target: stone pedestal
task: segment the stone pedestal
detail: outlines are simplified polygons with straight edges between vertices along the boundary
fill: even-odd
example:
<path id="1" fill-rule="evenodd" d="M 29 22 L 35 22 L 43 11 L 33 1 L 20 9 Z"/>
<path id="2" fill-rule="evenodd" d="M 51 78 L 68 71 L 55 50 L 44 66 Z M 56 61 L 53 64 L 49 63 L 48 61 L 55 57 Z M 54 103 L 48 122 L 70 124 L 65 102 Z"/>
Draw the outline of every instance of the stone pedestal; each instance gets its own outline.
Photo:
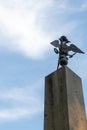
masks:
<path id="1" fill-rule="evenodd" d="M 44 130 L 87 130 L 86 121 L 86 117 L 84 103 L 82 88 L 82 85 L 80 77 L 73 72 L 67 67 L 65 66 L 56 71 L 46 77 L 45 78 L 45 102 L 44 119 Z"/>

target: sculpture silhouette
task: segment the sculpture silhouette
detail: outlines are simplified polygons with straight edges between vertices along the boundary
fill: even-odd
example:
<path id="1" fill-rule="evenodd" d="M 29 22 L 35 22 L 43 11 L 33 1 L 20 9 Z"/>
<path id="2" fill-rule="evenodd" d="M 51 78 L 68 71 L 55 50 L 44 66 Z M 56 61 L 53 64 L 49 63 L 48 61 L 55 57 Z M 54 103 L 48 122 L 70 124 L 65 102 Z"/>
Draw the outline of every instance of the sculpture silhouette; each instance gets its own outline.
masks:
<path id="1" fill-rule="evenodd" d="M 79 49 L 76 45 L 72 44 L 71 44 L 68 46 L 67 44 L 71 42 L 68 40 L 66 36 L 62 36 L 58 39 L 60 40 L 55 40 L 52 42 L 50 43 L 55 47 L 57 48 L 54 48 L 54 52 L 57 54 L 59 54 L 58 62 L 57 69 L 59 68 L 59 65 L 64 66 L 62 65 L 67 65 L 68 63 L 68 58 L 72 58 L 76 53 L 80 53 L 84 54 L 84 52 Z M 69 54 L 69 51 L 75 52 L 73 54 Z"/>

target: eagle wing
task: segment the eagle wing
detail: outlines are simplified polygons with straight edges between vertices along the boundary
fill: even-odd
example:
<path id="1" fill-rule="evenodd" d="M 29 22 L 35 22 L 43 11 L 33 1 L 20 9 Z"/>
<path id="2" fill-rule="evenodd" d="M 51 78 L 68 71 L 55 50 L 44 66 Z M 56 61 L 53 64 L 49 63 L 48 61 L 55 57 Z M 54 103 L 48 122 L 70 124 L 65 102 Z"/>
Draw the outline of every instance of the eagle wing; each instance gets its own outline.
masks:
<path id="1" fill-rule="evenodd" d="M 73 44 L 72 44 L 68 47 L 68 51 L 72 51 L 78 53 L 83 53 L 83 54 L 85 53 L 78 48 L 78 47 Z"/>
<path id="2" fill-rule="evenodd" d="M 58 47 L 59 49 L 60 45 L 58 40 L 54 40 L 54 41 L 49 44 L 51 44 L 55 47 Z"/>

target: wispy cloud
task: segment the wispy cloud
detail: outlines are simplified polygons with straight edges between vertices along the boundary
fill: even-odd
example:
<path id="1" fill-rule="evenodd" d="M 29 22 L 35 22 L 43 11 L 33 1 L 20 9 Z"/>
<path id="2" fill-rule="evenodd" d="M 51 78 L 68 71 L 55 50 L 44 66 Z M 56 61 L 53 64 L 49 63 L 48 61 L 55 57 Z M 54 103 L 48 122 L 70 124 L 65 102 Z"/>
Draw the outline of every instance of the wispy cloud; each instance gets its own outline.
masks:
<path id="1" fill-rule="evenodd" d="M 79 25 L 79 22 L 73 19 L 71 20 L 67 20 L 63 19 L 69 14 L 72 18 L 71 14 L 82 12 L 87 10 L 87 1 L 86 3 L 84 2 L 76 7 L 72 6 L 69 0 L 60 0 L 56 1 L 52 0 L 47 1 L 47 0 L 18 0 L 1 0 L 0 3 L 0 40 L 1 40 L 2 34 L 5 41 L 1 41 L 0 42 L 0 47 L 3 46 L 8 48 L 12 50 L 18 51 L 24 55 L 28 56 L 32 58 L 39 58 L 43 56 L 48 48 L 49 48 L 49 43 L 55 36 L 53 35 L 59 35 L 58 37 L 63 34 L 67 35 L 77 28 L 76 27 Z M 43 105 L 41 96 L 39 92 L 37 92 L 41 89 L 39 87 L 43 85 L 37 83 L 37 84 L 30 86 L 22 88 L 17 87 L 7 88 L 8 89 L 0 88 L 0 105 L 1 103 L 0 107 L 0 120 L 4 121 L 7 120 L 11 120 L 18 119 L 22 117 L 27 117 L 29 118 L 36 114 L 37 114 L 43 111 Z M 86 72 L 84 68 L 86 68 L 86 56 L 84 59 L 80 59 L 84 62 L 79 61 L 78 64 L 75 64 L 76 71 L 77 69 L 81 75 L 82 74 L 83 78 L 86 79 Z M 53 18 L 55 20 L 56 25 L 52 22 Z M 44 29 L 48 26 L 49 26 L 48 30 Z M 52 30 L 55 25 L 55 31 Z M 83 69 L 79 68 L 83 66 Z M 59 19 L 64 18 L 61 20 Z"/>
<path id="2" fill-rule="evenodd" d="M 1 3 L 0 4 L 0 18 L 1 16 L 0 23 L 0 29 L 4 36 L 9 37 L 9 43 L 3 43 L 4 44 L 10 48 L 12 49 L 12 48 L 21 52 L 28 56 L 32 57 L 36 58 L 38 55 L 39 54 L 43 55 L 42 50 L 46 51 L 47 42 L 49 42 L 49 37 L 43 32 L 45 31 L 40 30 L 37 24 L 37 18 L 39 17 L 40 11 L 44 11 L 42 10 L 50 3 L 45 1 L 42 4 L 41 1 L 34 0 L 33 2 L 31 1 L 23 1 L 25 0 L 19 1 L 21 0 L 16 1 L 12 0 L 13 1 L 8 1 L 8 3 L 5 1 Z M 2 45 L 2 43 L 0 44 Z"/>
<path id="3" fill-rule="evenodd" d="M 28 118 L 32 117 L 32 116 L 37 114 L 43 111 L 39 108 L 37 107 L 33 108 L 35 107 L 31 108 L 18 108 L 10 109 L 0 110 L 0 120 L 3 121 L 8 121 L 17 119 L 27 117 Z"/>
<path id="4" fill-rule="evenodd" d="M 6 89 L 0 88 L 0 102 L 2 102 L 0 108 L 0 120 L 3 121 L 7 121 L 21 118 L 28 117 L 26 118 L 31 118 L 31 117 L 36 115 L 37 114 L 41 113 L 43 110 L 43 104 L 42 95 L 41 95 L 37 92 L 40 91 L 41 86 L 40 88 L 41 83 L 37 83 L 33 85 L 28 87 L 20 88 L 12 88 Z"/>
<path id="5" fill-rule="evenodd" d="M 86 0 L 82 1 L 78 2 L 80 3 L 76 2 L 76 5 L 74 2 L 67 0 L 63 0 L 65 1 L 58 0 L 60 1 L 57 1 L 57 4 L 54 6 L 60 5 L 58 7 L 58 11 L 61 13 L 66 13 L 70 14 L 75 13 L 80 13 L 86 11 L 87 11 L 87 1 Z M 74 4 L 73 5 L 73 3 L 74 3 Z M 56 3 L 56 2 L 55 2 L 55 3 Z"/>
<path id="6" fill-rule="evenodd" d="M 51 0 L 48 1 L 44 0 L 45 1 L 39 0 L 28 0 L 30 1 L 24 0 L 8 0 L 8 3 L 6 0 L 4 1 L 0 1 L 0 32 L 2 36 L 3 34 L 4 39 L 9 39 L 8 42 L 0 42 L 1 47 L 2 46 L 6 46 L 6 47 L 22 53 L 23 54 L 32 58 L 38 58 L 42 57 L 45 53 L 49 46 L 49 43 L 52 38 L 52 34 L 49 34 L 51 30 L 46 31 L 44 28 L 46 23 L 44 23 L 44 22 L 50 14 L 51 19 L 54 19 L 53 13 L 54 11 L 56 15 L 56 17 L 60 17 L 63 12 L 62 17 L 65 17 L 65 12 L 67 12 L 66 14 L 72 10 L 74 10 L 70 12 L 72 12 L 76 9 L 71 7 L 68 0 L 60 1 L 62 0 L 57 1 Z M 61 21 L 58 21 L 58 25 L 57 26 L 58 32 L 54 31 L 57 33 L 59 32 L 59 36 L 60 34 L 61 36 L 62 32 L 66 34 L 70 33 L 70 31 L 74 29 L 78 24 L 73 21 L 72 22 L 70 21 L 61 23 Z M 50 20 L 49 23 L 50 25 Z M 51 15 L 52 13 L 53 15 Z M 61 29 L 60 27 L 61 25 Z"/>

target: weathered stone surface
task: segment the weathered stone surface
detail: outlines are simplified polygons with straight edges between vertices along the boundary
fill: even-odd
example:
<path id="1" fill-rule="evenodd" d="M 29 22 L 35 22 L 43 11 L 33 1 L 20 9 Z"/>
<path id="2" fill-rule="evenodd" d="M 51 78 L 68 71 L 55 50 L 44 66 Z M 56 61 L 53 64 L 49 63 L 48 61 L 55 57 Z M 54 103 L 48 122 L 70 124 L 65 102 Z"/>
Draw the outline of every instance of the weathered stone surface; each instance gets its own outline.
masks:
<path id="1" fill-rule="evenodd" d="M 63 67 L 49 75 L 45 78 L 45 104 L 44 121 L 44 130 L 87 130 L 86 121 L 86 116 L 85 112 L 83 96 L 81 80 L 79 76 L 78 76 L 67 67 L 65 66 Z"/>

